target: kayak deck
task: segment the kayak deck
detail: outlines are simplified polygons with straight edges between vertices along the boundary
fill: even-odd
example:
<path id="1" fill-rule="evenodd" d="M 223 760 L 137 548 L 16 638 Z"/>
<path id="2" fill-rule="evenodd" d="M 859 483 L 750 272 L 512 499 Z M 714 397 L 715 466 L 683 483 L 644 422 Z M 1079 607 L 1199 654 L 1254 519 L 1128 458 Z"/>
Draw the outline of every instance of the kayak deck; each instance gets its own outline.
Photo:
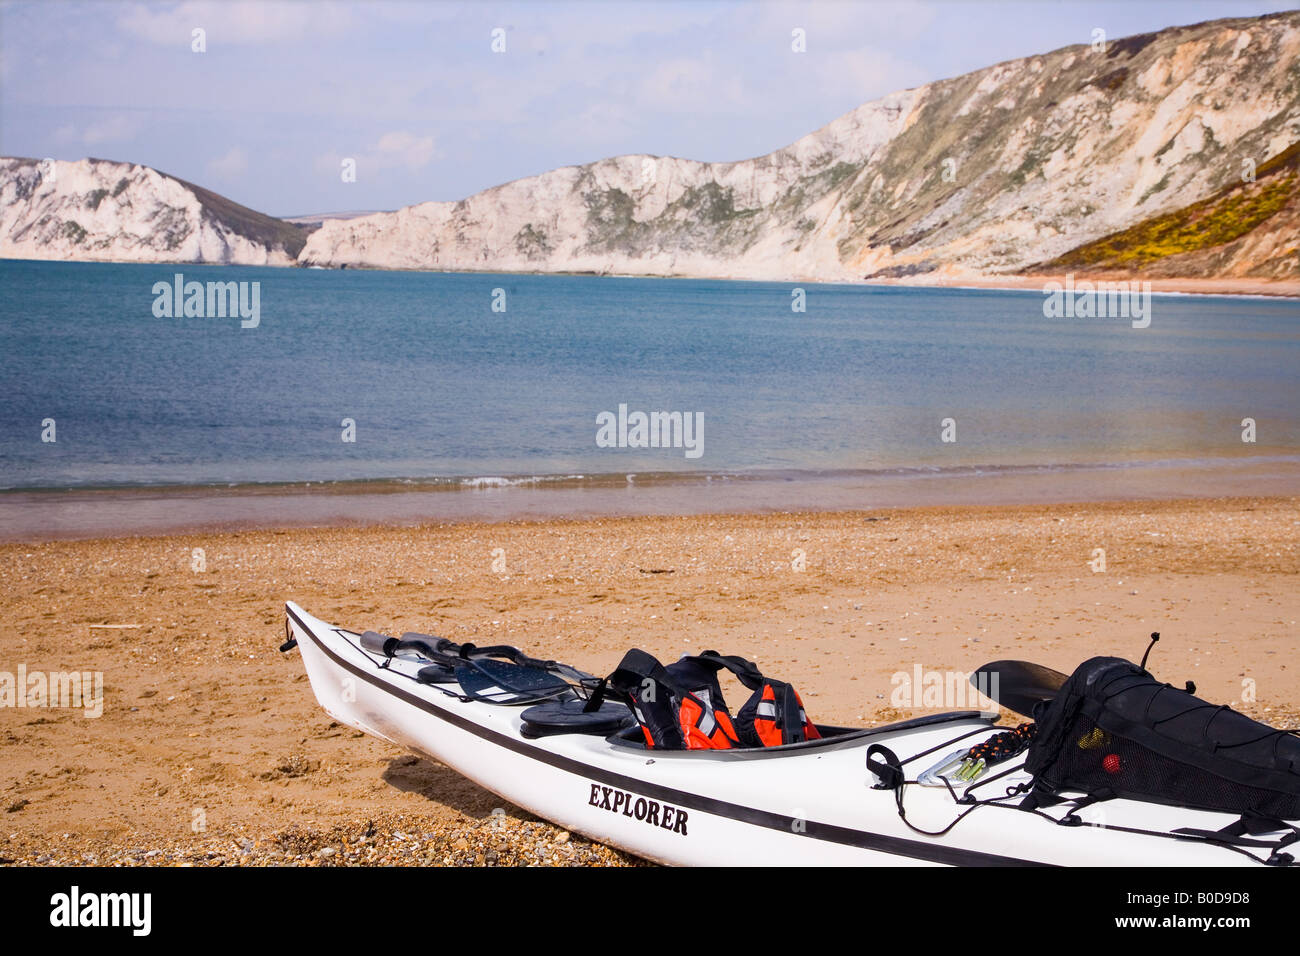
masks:
<path id="1" fill-rule="evenodd" d="M 1261 860 L 1214 844 L 1170 838 L 1167 832 L 1180 826 L 1215 831 L 1234 821 L 1235 816 L 1117 799 L 1076 810 L 1077 826 L 1060 825 L 1068 810 L 1023 812 L 1014 789 L 1031 781 L 1017 758 L 997 766 L 968 792 L 978 800 L 993 798 L 947 829 L 970 806 L 957 802 L 962 790 L 923 786 L 903 787 L 906 821 L 900 818 L 894 792 L 877 789 L 864 759 L 871 744 L 885 744 L 902 762 L 909 781 L 957 747 L 968 747 L 1004 729 L 974 711 L 933 716 L 867 729 L 828 728 L 825 738 L 773 748 L 673 751 L 648 749 L 631 735 L 559 734 L 530 739 L 523 731 L 522 708 L 464 699 L 456 684 L 421 684 L 418 656 L 384 658 L 361 647 L 359 634 L 318 620 L 289 603 L 288 628 L 298 642 L 316 696 L 326 711 L 339 721 L 443 763 L 513 803 L 569 829 L 661 863 L 709 865 L 1228 865 L 1257 863 Z"/>

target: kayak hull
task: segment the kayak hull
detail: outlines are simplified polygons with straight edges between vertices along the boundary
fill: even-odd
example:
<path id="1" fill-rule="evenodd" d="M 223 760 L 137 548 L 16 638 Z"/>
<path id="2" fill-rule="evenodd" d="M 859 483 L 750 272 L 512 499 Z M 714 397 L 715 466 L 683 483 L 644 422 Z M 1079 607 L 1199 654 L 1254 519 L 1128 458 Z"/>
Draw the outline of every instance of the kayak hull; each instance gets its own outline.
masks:
<path id="1" fill-rule="evenodd" d="M 360 647 L 357 633 L 320 621 L 290 602 L 286 626 L 297 642 L 314 692 L 323 709 L 340 722 L 447 765 L 502 798 L 560 826 L 653 861 L 679 865 L 981 865 L 1249 865 L 1256 861 L 1218 846 L 1126 831 L 1187 826 L 1215 830 L 1233 821 L 1233 816 L 1122 801 L 1087 808 L 1079 815 L 1094 826 L 1066 826 L 1010 805 L 980 807 L 941 837 L 916 833 L 899 816 L 893 792 L 877 790 L 864 762 L 868 745 L 881 742 L 904 759 L 934 749 L 934 754 L 908 766 L 908 779 L 953 749 L 978 742 L 996 730 L 976 713 L 941 715 L 919 725 L 863 731 L 790 747 L 749 751 L 655 751 L 594 735 L 568 734 L 529 739 L 521 735 L 521 708 L 467 700 L 447 690 L 419 683 L 395 661 L 389 665 Z M 905 787 L 907 821 L 924 830 L 941 831 L 964 809 L 945 788 Z M 1011 775 L 977 797 L 1000 796 L 1020 775 Z"/>

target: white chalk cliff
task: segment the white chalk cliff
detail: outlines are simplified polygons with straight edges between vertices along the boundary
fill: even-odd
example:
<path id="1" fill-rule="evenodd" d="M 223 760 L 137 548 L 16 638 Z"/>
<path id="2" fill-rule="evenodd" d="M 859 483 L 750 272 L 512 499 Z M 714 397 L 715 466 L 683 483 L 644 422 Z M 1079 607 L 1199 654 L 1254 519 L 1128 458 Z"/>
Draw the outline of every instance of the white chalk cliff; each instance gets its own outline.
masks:
<path id="1" fill-rule="evenodd" d="M 783 149 L 739 163 L 702 163 L 668 157 L 622 156 L 508 183 L 457 202 L 432 202 L 344 221 L 328 222 L 309 238 L 300 259 L 311 264 L 415 269 L 596 272 L 658 275 L 849 280 L 867 277 L 960 278 L 1016 271 L 1240 181 L 1243 159 L 1262 163 L 1300 140 L 1300 12 L 1265 17 L 1225 20 L 1114 41 L 1103 52 L 1081 45 L 998 65 L 870 102 Z"/>
<path id="2" fill-rule="evenodd" d="M 0 158 L 0 258 L 56 260 L 294 265 L 306 233 L 299 228 L 237 204 L 214 193 L 141 165 L 93 159 L 72 162 Z"/>
<path id="3" fill-rule="evenodd" d="M 1111 41 L 1103 51 L 1080 45 L 996 65 L 869 102 L 773 154 L 726 164 L 633 154 L 562 168 L 485 190 L 458 202 L 427 202 L 394 211 L 326 221 L 315 232 L 273 232 L 267 222 L 212 208 L 212 195 L 137 165 L 83 163 L 57 164 L 55 183 L 47 184 L 32 161 L 0 160 L 0 256 L 178 261 L 285 262 L 332 267 L 549 272 L 826 280 L 889 278 L 925 282 L 1017 272 L 1240 183 L 1245 162 L 1263 165 L 1300 141 L 1300 11 L 1222 20 Z M 1233 274 L 1249 275 L 1255 261 L 1268 263 L 1262 275 L 1296 277 L 1285 247 L 1290 229 L 1263 229 L 1234 246 Z M 1272 182 L 1292 192 L 1288 215 L 1295 216 L 1295 176 Z"/>

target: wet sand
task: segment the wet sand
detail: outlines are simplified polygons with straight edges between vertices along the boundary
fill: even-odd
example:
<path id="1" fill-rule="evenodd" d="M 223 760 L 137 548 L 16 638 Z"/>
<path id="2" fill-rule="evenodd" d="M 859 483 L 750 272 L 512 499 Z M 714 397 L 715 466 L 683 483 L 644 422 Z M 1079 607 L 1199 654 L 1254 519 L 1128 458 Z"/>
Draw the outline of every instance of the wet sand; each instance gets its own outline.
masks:
<path id="1" fill-rule="evenodd" d="M 971 670 L 990 659 L 1026 658 L 1066 671 L 1096 653 L 1141 658 L 1151 630 L 1163 633 L 1149 666 L 1173 684 L 1194 679 L 1202 696 L 1282 726 L 1300 726 L 1300 548 L 1300 498 L 1285 497 L 769 514 L 624 517 L 233 531 L 0 545 L 0 578 L 6 614 L 0 630 L 0 671 L 93 671 L 104 675 L 103 716 L 65 708 L 0 707 L 0 860 L 224 864 L 229 862 L 616 863 L 625 859 L 539 823 L 451 771 L 335 724 L 316 705 L 296 652 L 280 655 L 285 599 L 338 624 L 396 633 L 416 629 L 478 644 L 506 642 L 604 673 L 633 645 L 666 659 L 707 648 L 741 654 L 799 688 L 815 720 L 861 725 L 925 711 L 898 696 L 897 672 Z M 1106 570 L 1092 570 L 1098 548 L 1105 550 Z"/>
<path id="2" fill-rule="evenodd" d="M 827 511 L 955 505 L 996 505 L 1207 498 L 1228 494 L 1266 497 L 1291 495 L 1300 491 L 1300 459 L 1291 448 L 1260 447 L 1236 457 L 1045 465 L 891 469 L 826 472 L 756 472 L 728 475 L 677 473 L 531 478 L 442 479 L 426 481 L 357 481 L 314 484 L 8 491 L 0 493 L 0 541 L 217 531 L 247 528 L 389 524 L 416 525 L 432 521 L 501 521 L 529 519 Z"/>

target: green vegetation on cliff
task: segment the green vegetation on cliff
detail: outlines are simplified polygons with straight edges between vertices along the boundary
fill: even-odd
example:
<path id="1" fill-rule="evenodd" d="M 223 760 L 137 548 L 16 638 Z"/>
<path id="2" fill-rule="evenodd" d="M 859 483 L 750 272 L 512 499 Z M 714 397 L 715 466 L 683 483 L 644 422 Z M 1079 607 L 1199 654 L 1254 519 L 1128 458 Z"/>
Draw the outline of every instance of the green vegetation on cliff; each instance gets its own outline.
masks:
<path id="1" fill-rule="evenodd" d="M 1254 183 L 1235 183 L 1202 200 L 1168 213 L 1145 220 L 1127 229 L 1084 244 L 1053 260 L 1030 267 L 1023 271 L 1034 272 L 1076 268 L 1141 268 L 1171 256 L 1223 246 L 1244 236 L 1281 211 L 1295 194 L 1300 183 L 1300 146 L 1299 142 L 1259 166 Z"/>

